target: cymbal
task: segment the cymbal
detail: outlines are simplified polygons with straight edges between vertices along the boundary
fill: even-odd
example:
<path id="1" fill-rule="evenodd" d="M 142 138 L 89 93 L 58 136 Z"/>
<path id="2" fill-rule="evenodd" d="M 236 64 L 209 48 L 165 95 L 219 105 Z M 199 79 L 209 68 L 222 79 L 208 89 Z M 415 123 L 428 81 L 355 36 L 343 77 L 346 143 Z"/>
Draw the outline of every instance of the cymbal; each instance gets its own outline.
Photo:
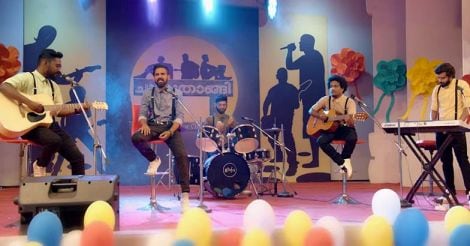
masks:
<path id="1" fill-rule="evenodd" d="M 269 132 L 279 132 L 282 130 L 280 128 L 274 127 L 273 128 L 263 129 L 264 131 Z"/>

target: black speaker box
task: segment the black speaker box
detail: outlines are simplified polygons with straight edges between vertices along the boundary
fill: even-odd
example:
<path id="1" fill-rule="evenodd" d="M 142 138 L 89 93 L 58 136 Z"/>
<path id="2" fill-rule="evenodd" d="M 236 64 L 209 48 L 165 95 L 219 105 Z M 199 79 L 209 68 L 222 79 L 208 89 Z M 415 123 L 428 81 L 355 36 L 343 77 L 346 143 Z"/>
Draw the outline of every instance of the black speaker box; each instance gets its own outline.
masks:
<path id="1" fill-rule="evenodd" d="M 83 228 L 83 220 L 85 212 L 89 205 L 95 201 L 100 200 L 108 202 L 112 207 L 115 213 L 116 223 L 116 229 L 118 229 L 119 221 L 119 177 L 115 175 L 89 176 L 78 175 L 74 176 L 58 176 L 36 177 L 27 177 L 22 180 L 19 193 L 18 206 L 22 224 L 28 224 L 31 220 L 33 216 L 42 211 L 48 210 L 58 215 L 65 229 L 70 229 Z"/>

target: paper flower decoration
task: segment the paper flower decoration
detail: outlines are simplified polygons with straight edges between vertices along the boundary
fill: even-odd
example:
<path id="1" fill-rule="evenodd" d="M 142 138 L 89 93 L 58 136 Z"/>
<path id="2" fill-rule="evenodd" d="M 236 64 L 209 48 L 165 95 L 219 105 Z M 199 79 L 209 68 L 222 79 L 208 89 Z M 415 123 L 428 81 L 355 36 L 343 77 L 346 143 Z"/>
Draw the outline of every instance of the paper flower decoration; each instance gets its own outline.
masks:
<path id="1" fill-rule="evenodd" d="M 426 58 L 418 58 L 413 67 L 410 68 L 407 73 L 407 77 L 410 82 L 410 89 L 412 93 L 412 96 L 406 111 L 402 118 L 404 120 L 408 119 L 409 113 L 411 109 L 415 104 L 415 100 L 417 96 L 422 95 L 424 100 L 421 109 L 420 120 L 425 120 L 426 116 L 425 117 L 429 102 L 429 96 L 431 95 L 434 88 L 437 84 L 437 78 L 434 72 L 435 67 L 442 63 L 442 61 L 436 60 L 431 61 Z"/>
<path id="2" fill-rule="evenodd" d="M 379 109 L 381 105 L 383 99 L 385 95 L 391 96 L 391 101 L 386 113 L 386 121 L 390 123 L 390 113 L 395 101 L 394 92 L 405 88 L 406 84 L 406 66 L 404 62 L 398 59 L 396 59 L 389 61 L 380 61 L 377 65 L 377 74 L 373 80 L 373 84 L 384 92 L 381 95 L 375 109 L 373 113 L 375 115 Z"/>
<path id="3" fill-rule="evenodd" d="M 0 83 L 1 83 L 5 80 L 18 72 L 21 67 L 21 63 L 18 59 L 19 54 L 18 50 L 14 47 L 11 46 L 7 47 L 0 43 Z"/>
<path id="4" fill-rule="evenodd" d="M 356 96 L 360 98 L 358 88 L 355 82 L 360 76 L 365 69 L 364 60 L 365 60 L 364 55 L 349 48 L 344 48 L 338 53 L 332 55 L 330 60 L 332 65 L 331 72 L 333 74 L 339 75 L 345 78 L 348 83 L 355 86 Z"/>
<path id="5" fill-rule="evenodd" d="M 463 76 L 462 79 L 466 81 L 466 82 L 470 84 L 470 74 L 467 74 Z"/>

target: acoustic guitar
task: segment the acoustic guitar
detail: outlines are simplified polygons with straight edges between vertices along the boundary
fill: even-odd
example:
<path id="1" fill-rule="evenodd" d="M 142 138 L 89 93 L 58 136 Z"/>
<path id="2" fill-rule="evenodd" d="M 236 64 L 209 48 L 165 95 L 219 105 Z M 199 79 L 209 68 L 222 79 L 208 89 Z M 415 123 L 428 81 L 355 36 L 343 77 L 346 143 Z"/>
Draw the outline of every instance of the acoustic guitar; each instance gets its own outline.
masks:
<path id="1" fill-rule="evenodd" d="M 50 112 L 57 112 L 63 109 L 80 109 L 79 104 L 70 104 L 54 105 L 54 104 L 50 96 L 41 94 L 33 95 L 29 95 L 21 93 L 24 96 L 35 102 L 40 103 L 44 106 L 45 110 L 43 113 L 37 113 L 28 108 L 26 105 L 18 103 L 16 100 L 9 99 L 0 92 L 0 136 L 6 138 L 17 138 L 25 134 L 38 126 L 48 127 L 53 122 L 53 118 Z M 94 102 L 92 103 L 85 103 L 91 108 L 99 110 L 108 110 L 108 105 L 104 102 Z"/>
<path id="2" fill-rule="evenodd" d="M 333 110 L 323 112 L 328 116 L 327 122 L 320 119 L 312 116 L 311 115 L 307 123 L 306 130 L 307 134 L 311 136 L 317 137 L 323 132 L 334 132 L 338 128 L 342 121 L 347 119 L 352 116 L 355 121 L 365 121 L 368 117 L 367 113 L 361 112 L 352 115 L 336 115 L 336 112 Z"/>

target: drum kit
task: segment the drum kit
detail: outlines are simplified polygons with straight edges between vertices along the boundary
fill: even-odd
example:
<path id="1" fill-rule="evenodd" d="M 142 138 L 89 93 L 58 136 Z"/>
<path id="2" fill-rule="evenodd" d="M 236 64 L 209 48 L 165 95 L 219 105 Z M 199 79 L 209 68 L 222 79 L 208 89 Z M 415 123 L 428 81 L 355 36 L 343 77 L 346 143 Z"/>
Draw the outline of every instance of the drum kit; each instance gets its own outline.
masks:
<path id="1" fill-rule="evenodd" d="M 250 183 L 254 185 L 253 180 L 253 175 L 259 175 L 256 180 L 260 183 L 263 183 L 260 177 L 265 163 L 271 159 L 271 154 L 269 150 L 259 148 L 258 135 L 255 128 L 249 124 L 236 125 L 228 134 L 224 135 L 215 127 L 206 125 L 201 127 L 203 132 L 199 131 L 196 141 L 196 145 L 201 151 L 209 153 L 209 156 L 204 163 L 204 174 L 206 178 L 205 189 L 215 197 L 222 198 L 232 198 L 243 191 Z M 190 174 L 192 178 L 194 174 Z"/>

